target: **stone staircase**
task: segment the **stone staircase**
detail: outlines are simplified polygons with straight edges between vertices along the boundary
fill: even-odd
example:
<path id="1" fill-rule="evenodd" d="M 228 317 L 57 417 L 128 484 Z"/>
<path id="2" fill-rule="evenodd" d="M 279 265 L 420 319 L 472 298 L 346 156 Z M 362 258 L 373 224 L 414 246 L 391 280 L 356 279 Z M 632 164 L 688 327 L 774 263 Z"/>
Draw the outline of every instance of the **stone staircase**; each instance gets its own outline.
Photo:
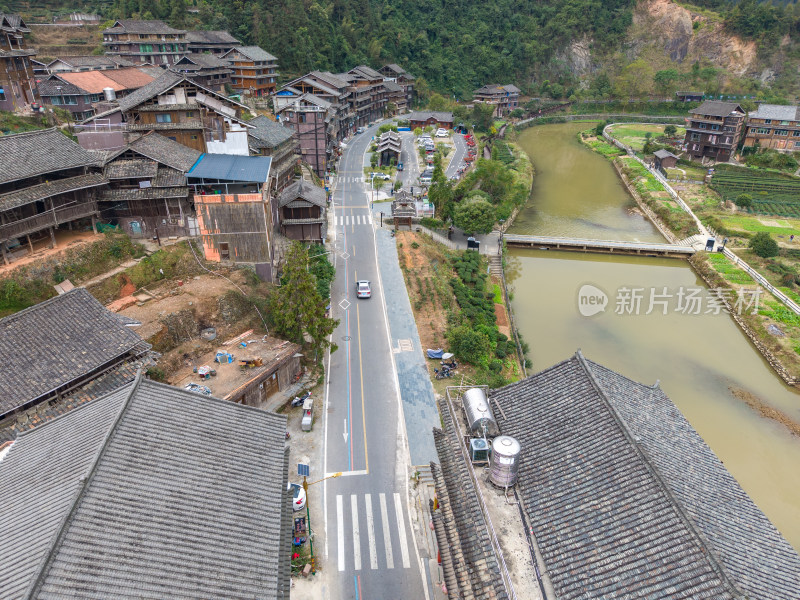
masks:
<path id="1" fill-rule="evenodd" d="M 496 254 L 488 255 L 489 261 L 489 270 L 491 275 L 498 278 L 501 278 L 503 269 L 502 264 L 502 257 Z"/>

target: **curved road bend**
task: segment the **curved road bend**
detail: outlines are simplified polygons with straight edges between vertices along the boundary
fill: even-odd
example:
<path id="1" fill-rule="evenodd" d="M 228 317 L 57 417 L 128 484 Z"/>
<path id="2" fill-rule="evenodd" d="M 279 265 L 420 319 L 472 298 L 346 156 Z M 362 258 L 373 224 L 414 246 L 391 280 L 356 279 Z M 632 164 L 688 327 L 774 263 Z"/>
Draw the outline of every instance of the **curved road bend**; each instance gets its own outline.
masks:
<path id="1" fill-rule="evenodd" d="M 329 357 L 324 440 L 324 465 L 320 468 L 312 464 L 310 482 L 342 470 L 343 476 L 321 483 L 325 518 L 324 568 L 327 572 L 325 596 L 337 600 L 352 599 L 363 600 L 424 599 L 428 597 L 409 515 L 407 499 L 408 471 L 408 450 L 388 329 L 384 295 L 377 268 L 375 234 L 363 172 L 364 153 L 377 126 L 352 139 L 340 160 L 337 186 L 334 195 L 336 274 L 331 291 L 332 316 L 341 320 L 332 338 L 339 349 Z M 355 295 L 355 281 L 363 279 L 371 281 L 372 298 L 358 300 Z"/>

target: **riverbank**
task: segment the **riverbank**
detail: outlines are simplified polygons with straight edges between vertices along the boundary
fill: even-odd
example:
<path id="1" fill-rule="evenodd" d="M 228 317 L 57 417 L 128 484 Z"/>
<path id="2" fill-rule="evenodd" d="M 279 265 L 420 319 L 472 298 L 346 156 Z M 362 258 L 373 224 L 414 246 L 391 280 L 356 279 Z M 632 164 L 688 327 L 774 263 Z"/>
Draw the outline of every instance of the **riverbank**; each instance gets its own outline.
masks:
<path id="1" fill-rule="evenodd" d="M 725 290 L 719 293 L 734 320 L 755 348 L 786 383 L 795 386 L 800 382 L 800 317 L 780 305 L 779 301 L 743 273 L 747 279 L 731 279 L 731 271 L 735 267 L 724 258 L 714 260 L 699 258 L 689 261 L 693 268 L 712 290 Z M 659 206 L 655 219 L 652 212 L 644 212 L 673 244 L 698 232 L 694 219 L 673 200 L 667 190 L 634 158 L 609 150 L 614 147 L 594 137 L 591 131 L 579 133 L 580 142 L 610 160 L 632 196 L 642 209 Z M 757 286 L 767 297 L 762 299 L 754 314 L 738 314 L 734 309 L 735 299 L 751 292 Z M 737 281 L 745 283 L 740 286 Z"/>

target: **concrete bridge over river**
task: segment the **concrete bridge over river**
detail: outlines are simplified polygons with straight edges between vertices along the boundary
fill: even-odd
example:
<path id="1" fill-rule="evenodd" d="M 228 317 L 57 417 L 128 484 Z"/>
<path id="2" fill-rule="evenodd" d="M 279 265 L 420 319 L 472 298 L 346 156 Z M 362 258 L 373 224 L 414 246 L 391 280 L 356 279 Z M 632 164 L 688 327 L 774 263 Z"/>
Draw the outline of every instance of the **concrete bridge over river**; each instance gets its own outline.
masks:
<path id="1" fill-rule="evenodd" d="M 519 248 L 587 252 L 611 254 L 682 258 L 687 258 L 696 252 L 695 248 L 690 245 L 680 245 L 664 243 L 652 243 L 629 241 L 619 241 L 524 235 L 510 234 L 504 234 L 503 238 L 508 248 Z"/>

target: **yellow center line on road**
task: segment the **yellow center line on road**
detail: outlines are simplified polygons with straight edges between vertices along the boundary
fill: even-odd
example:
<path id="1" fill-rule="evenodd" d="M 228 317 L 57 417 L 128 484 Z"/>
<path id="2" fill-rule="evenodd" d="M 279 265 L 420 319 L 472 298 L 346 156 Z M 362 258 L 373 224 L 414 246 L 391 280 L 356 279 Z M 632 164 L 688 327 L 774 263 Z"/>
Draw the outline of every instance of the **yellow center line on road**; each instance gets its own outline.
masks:
<path id="1" fill-rule="evenodd" d="M 357 311 L 358 351 L 359 357 L 360 383 L 362 407 L 362 424 L 364 441 L 365 463 L 365 471 L 369 474 L 369 469 L 367 445 L 366 423 L 365 412 L 364 386 L 363 383 L 363 366 L 361 348 L 360 325 L 360 317 L 359 304 L 356 305 Z"/>

